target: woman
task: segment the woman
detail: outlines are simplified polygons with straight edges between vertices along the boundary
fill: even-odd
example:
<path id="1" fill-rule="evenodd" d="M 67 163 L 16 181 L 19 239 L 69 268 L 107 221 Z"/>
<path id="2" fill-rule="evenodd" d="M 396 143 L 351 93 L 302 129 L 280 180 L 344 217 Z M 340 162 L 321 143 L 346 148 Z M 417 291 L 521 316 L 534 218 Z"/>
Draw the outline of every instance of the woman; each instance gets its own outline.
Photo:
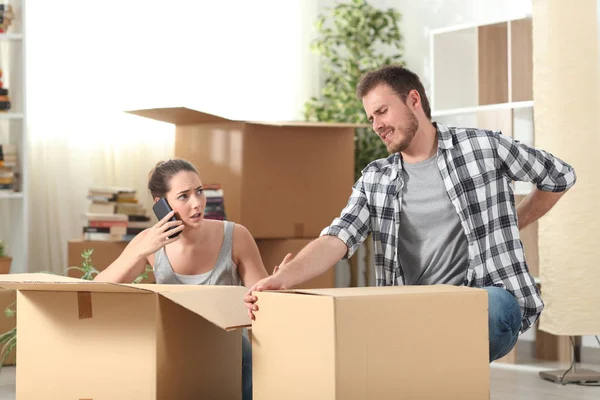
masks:
<path id="1" fill-rule="evenodd" d="M 176 159 L 163 162 L 159 162 L 150 174 L 148 188 L 155 202 L 164 197 L 174 210 L 152 227 L 141 232 L 130 242 L 119 257 L 103 271 L 96 276 L 95 280 L 122 283 L 131 283 L 144 269 L 148 262 L 153 268 L 157 284 L 243 285 L 249 288 L 260 280 L 268 276 L 254 239 L 244 226 L 227 221 L 205 220 L 204 215 L 206 199 L 198 172 L 193 165 L 183 159 Z M 243 335 L 242 350 L 242 374 L 243 400 L 252 398 L 251 359 L 251 346 L 246 335 Z M 177 221 L 167 222 L 174 214 L 178 217 Z M 176 232 L 181 233 L 173 237 Z"/>

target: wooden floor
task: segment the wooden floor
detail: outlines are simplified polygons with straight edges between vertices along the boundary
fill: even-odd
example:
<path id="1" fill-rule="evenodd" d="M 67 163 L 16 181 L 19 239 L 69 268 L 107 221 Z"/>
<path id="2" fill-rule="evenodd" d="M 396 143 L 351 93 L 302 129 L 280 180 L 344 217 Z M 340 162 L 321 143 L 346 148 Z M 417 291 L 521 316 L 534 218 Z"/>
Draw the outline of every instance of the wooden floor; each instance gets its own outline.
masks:
<path id="1" fill-rule="evenodd" d="M 561 385 L 541 379 L 538 371 L 552 369 L 562 370 L 564 366 L 550 363 L 534 365 L 505 366 L 493 363 L 491 367 L 491 400 L 563 400 L 567 399 L 588 400 L 600 400 L 600 387 L 586 387 L 574 385 Z M 4 367 L 0 373 L 0 400 L 15 400 L 15 367 Z M 600 372 L 600 365 L 581 365 L 586 367 Z"/>
<path id="2" fill-rule="evenodd" d="M 563 400 L 567 399 L 588 400 L 600 400 L 600 387 L 588 387 L 571 384 L 565 386 L 545 380 L 539 377 L 539 372 L 543 370 L 566 370 L 568 366 L 555 363 L 538 363 L 534 365 L 502 365 L 493 363 L 490 371 L 491 384 L 490 391 L 492 400 Z M 600 372 L 600 365 L 591 365 L 581 365 L 581 368 L 588 368 Z"/>

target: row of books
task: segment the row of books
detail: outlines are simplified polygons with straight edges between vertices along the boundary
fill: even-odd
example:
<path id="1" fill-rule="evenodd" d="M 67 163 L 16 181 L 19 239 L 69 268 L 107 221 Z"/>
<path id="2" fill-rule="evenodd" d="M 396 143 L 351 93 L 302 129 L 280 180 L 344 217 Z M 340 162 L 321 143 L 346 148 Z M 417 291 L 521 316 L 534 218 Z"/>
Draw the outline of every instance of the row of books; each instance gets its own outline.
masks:
<path id="1" fill-rule="evenodd" d="M 0 70 L 0 111 L 9 111 L 11 108 L 11 103 L 9 95 L 9 90 L 4 87 L 3 73 L 1 68 Z"/>
<path id="2" fill-rule="evenodd" d="M 7 33 L 12 23 L 15 18 L 15 14 L 12 5 L 4 3 L 0 5 L 0 33 Z"/>
<path id="3" fill-rule="evenodd" d="M 12 192 L 18 190 L 17 179 L 18 174 L 17 171 L 17 147 L 13 144 L 6 144 L 0 143 L 0 192 Z"/>
<path id="4" fill-rule="evenodd" d="M 117 241 L 129 241 L 143 230 L 151 226 L 150 218 L 145 209 L 139 202 L 136 196 L 136 190 L 131 188 L 113 187 L 93 187 L 89 189 L 87 197 L 91 202 L 85 215 L 86 223 L 83 228 L 84 240 Z"/>
<path id="5" fill-rule="evenodd" d="M 205 219 L 223 220 L 227 219 L 225 211 L 224 202 L 224 194 L 220 184 L 209 184 L 204 186 L 204 192 L 207 201 L 204 216 Z"/>
<path id="6" fill-rule="evenodd" d="M 129 241 L 145 229 L 151 227 L 153 223 L 147 214 L 147 210 L 140 204 L 136 196 L 136 192 L 133 188 L 111 187 L 93 187 L 89 189 L 87 197 L 91 202 L 85 215 L 86 222 L 83 228 L 83 240 L 115 241 Z M 219 184 L 204 185 L 204 192 L 207 201 L 204 215 L 204 219 L 223 220 L 227 219 L 225 211 L 223 190 Z"/>

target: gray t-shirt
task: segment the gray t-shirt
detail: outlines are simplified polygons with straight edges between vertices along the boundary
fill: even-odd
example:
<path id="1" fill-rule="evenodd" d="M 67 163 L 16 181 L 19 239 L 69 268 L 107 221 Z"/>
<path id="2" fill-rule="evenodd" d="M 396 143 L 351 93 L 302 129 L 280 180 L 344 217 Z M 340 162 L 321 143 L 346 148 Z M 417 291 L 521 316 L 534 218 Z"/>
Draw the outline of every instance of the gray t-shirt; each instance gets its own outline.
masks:
<path id="1" fill-rule="evenodd" d="M 468 258 L 467 241 L 457 213 L 449 198 L 437 165 L 437 155 L 422 162 L 411 164 L 403 163 L 404 184 L 402 196 L 398 252 L 398 257 L 405 276 L 405 284 L 410 285 L 420 285 L 443 284 L 462 285 L 467 268 Z"/>
<path id="2" fill-rule="evenodd" d="M 194 275 L 184 275 L 176 273 L 172 267 L 165 251 L 164 247 L 160 249 L 155 253 L 154 268 L 156 283 L 161 284 L 182 284 L 205 285 L 224 285 L 241 286 L 242 284 L 237 268 L 232 259 L 233 235 L 234 223 L 230 221 L 223 221 L 224 225 L 224 238 L 217 261 L 213 269 L 205 273 Z"/>

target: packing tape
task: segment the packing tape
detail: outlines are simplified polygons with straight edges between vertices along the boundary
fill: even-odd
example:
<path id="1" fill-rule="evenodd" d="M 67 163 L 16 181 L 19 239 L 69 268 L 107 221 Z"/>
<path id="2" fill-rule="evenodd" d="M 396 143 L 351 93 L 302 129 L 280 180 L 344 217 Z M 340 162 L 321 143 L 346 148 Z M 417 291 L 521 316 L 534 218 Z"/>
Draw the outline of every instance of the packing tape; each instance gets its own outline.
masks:
<path id="1" fill-rule="evenodd" d="M 294 237 L 298 238 L 299 237 L 304 237 L 304 224 L 302 223 L 298 223 L 294 224 Z"/>
<path id="2" fill-rule="evenodd" d="M 77 292 L 77 300 L 79 319 L 85 319 L 92 318 L 92 309 L 91 292 Z"/>

